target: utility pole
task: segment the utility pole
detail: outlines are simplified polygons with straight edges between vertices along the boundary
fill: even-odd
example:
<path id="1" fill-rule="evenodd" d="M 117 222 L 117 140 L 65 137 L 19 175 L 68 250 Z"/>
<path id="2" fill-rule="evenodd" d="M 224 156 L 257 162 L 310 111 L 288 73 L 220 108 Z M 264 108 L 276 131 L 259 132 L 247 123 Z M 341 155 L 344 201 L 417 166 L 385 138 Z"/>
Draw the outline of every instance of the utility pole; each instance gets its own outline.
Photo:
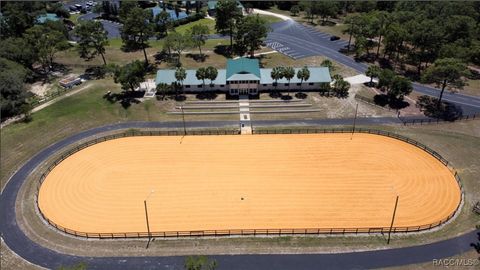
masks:
<path id="1" fill-rule="evenodd" d="M 399 197 L 397 194 L 395 204 L 392 217 L 390 228 L 389 230 L 387 244 L 391 243 L 390 242 L 390 239 L 391 233 L 393 226 L 396 214 L 399 198 Z"/>
<path id="2" fill-rule="evenodd" d="M 147 206 L 147 202 L 145 199 L 144 201 L 145 214 L 146 218 L 147 229 L 148 235 L 148 242 L 150 242 L 151 238 L 150 228 L 149 224 L 148 213 Z M 148 244 L 147 247 L 148 249 Z"/>
<path id="3" fill-rule="evenodd" d="M 357 102 L 356 107 L 355 114 L 353 124 L 352 134 L 351 138 L 351 140 L 355 131 L 356 125 L 356 121 L 358 110 L 358 104 Z"/>
<path id="4" fill-rule="evenodd" d="M 154 193 L 154 190 L 151 190 L 151 191 L 145 199 L 144 202 L 144 206 L 146 221 L 148 237 L 147 250 L 149 245 L 149 244 L 151 240 L 151 235 L 149 223 L 148 210 L 147 205 L 147 201 L 150 196 Z"/>
<path id="5" fill-rule="evenodd" d="M 185 135 L 187 134 L 186 129 L 185 121 L 184 112 L 183 105 L 179 108 L 181 108 L 182 114 L 183 123 L 184 135 Z"/>

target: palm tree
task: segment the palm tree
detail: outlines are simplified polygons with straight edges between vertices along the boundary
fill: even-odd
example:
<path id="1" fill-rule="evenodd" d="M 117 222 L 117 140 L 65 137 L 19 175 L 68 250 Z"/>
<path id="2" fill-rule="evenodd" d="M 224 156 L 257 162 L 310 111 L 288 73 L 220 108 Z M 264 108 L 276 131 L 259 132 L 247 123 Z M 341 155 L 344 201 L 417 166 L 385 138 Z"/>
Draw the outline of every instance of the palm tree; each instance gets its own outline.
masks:
<path id="1" fill-rule="evenodd" d="M 168 84 L 164 83 L 160 83 L 156 86 L 157 94 L 160 93 L 162 94 L 162 100 L 164 100 L 167 93 L 170 89 L 170 86 Z"/>
<path id="2" fill-rule="evenodd" d="M 371 81 L 370 79 L 369 85 L 371 86 L 373 82 L 373 78 L 376 77 L 378 77 L 381 71 L 381 68 L 375 65 L 370 65 L 367 70 L 366 73 L 366 75 L 370 77 Z"/>
<path id="3" fill-rule="evenodd" d="M 330 73 L 331 72 L 335 70 L 333 69 L 335 69 L 332 61 L 328 59 L 326 59 L 322 61 L 321 66 L 324 67 L 328 67 Z"/>
<path id="4" fill-rule="evenodd" d="M 175 77 L 178 83 L 179 82 L 180 82 L 182 89 L 184 96 L 185 94 L 184 89 L 183 82 L 186 78 L 186 72 L 184 68 L 180 67 L 178 67 L 175 72 Z"/>
<path id="5" fill-rule="evenodd" d="M 204 90 L 206 75 L 206 68 L 202 67 L 198 69 L 197 69 L 196 73 L 196 77 L 198 80 L 202 80 L 203 82 L 202 86 L 203 90 Z"/>
<path id="6" fill-rule="evenodd" d="M 284 76 L 283 71 L 284 73 L 284 68 L 282 67 L 274 67 L 271 72 L 271 78 L 275 80 L 274 86 L 276 91 L 277 89 L 278 80 L 283 78 Z"/>
<path id="7" fill-rule="evenodd" d="M 295 71 L 293 67 L 285 67 L 284 70 L 283 74 L 286 79 L 287 79 L 288 83 L 288 94 L 290 97 L 290 81 L 295 75 Z"/>
<path id="8" fill-rule="evenodd" d="M 213 85 L 213 81 L 217 78 L 218 74 L 218 70 L 214 67 L 212 66 L 208 66 L 205 71 L 205 77 L 208 79 L 210 79 L 210 87 L 214 86 Z"/>
<path id="9" fill-rule="evenodd" d="M 298 70 L 297 74 L 297 78 L 301 80 L 300 90 L 301 90 L 303 83 L 303 81 L 307 81 L 308 80 L 310 76 L 310 72 L 307 66 L 302 67 L 304 68 Z"/>

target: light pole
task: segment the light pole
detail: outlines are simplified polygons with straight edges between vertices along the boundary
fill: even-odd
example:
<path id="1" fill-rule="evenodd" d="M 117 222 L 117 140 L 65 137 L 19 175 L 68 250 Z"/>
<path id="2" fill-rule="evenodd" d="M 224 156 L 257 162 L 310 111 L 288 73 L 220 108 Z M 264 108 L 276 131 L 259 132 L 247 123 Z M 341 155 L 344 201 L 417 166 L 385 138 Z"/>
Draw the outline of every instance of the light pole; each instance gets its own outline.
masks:
<path id="1" fill-rule="evenodd" d="M 185 120 L 184 113 L 184 109 L 182 104 L 180 107 L 182 112 L 183 126 L 184 131 L 184 135 L 185 135 L 187 134 L 186 129 Z"/>
<path id="2" fill-rule="evenodd" d="M 357 102 L 356 107 L 355 114 L 353 124 L 352 134 L 351 138 L 351 140 L 355 131 L 356 123 L 357 114 L 358 110 L 358 104 Z"/>
<path id="3" fill-rule="evenodd" d="M 150 228 L 149 224 L 148 211 L 147 204 L 147 200 L 154 192 L 154 190 L 150 190 L 152 191 L 147 196 L 144 201 L 144 205 L 146 221 L 148 237 L 147 249 L 148 248 L 151 238 Z"/>
<path id="4" fill-rule="evenodd" d="M 395 204 L 393 212 L 390 226 L 388 235 L 387 244 L 389 244 L 391 238 L 390 238 L 393 227 L 393 226 L 395 219 L 397 209 L 398 205 L 399 197 L 398 193 L 396 192 L 393 186 L 392 185 L 391 189 L 395 192 L 396 196 Z"/>

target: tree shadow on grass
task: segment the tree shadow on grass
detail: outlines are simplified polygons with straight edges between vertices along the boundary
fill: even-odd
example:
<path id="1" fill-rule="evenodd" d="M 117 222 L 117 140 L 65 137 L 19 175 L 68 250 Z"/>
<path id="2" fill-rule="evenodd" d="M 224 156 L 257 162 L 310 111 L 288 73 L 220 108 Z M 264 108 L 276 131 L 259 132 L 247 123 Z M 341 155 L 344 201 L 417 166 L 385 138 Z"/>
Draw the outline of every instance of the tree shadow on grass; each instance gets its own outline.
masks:
<path id="1" fill-rule="evenodd" d="M 391 109 L 402 109 L 408 107 L 410 104 L 402 99 L 392 98 L 385 94 L 378 94 L 374 96 L 374 103 L 379 106 L 384 107 L 388 105 Z"/>
<path id="2" fill-rule="evenodd" d="M 309 96 L 307 94 L 302 92 L 299 92 L 295 94 L 295 97 L 299 99 L 305 99 Z"/>
<path id="3" fill-rule="evenodd" d="M 184 95 L 182 94 L 180 95 L 174 95 L 171 97 L 170 98 L 178 102 L 182 102 L 186 100 L 188 98 Z"/>
<path id="4" fill-rule="evenodd" d="M 463 116 L 463 109 L 459 106 L 455 104 L 448 102 L 443 101 L 439 104 L 437 98 L 424 95 L 418 98 L 417 104 L 420 109 L 426 116 L 441 119 L 447 121 L 454 121 L 458 119 Z"/>
<path id="5" fill-rule="evenodd" d="M 215 100 L 218 96 L 218 94 L 214 92 L 203 92 L 196 95 L 197 100 L 198 99 L 201 100 Z"/>
<path id="6" fill-rule="evenodd" d="M 205 62 L 208 57 L 209 59 L 209 55 L 196 53 L 195 54 L 189 53 L 185 55 L 187 56 L 185 57 L 192 58 L 194 61 L 199 62 Z"/>
<path id="7" fill-rule="evenodd" d="M 272 98 L 276 99 L 281 98 L 282 98 L 282 94 L 280 92 L 276 91 L 273 91 L 269 93 L 269 97 Z"/>
<path id="8" fill-rule="evenodd" d="M 215 45 L 214 51 L 215 53 L 223 56 L 228 58 L 231 57 L 230 46 L 228 45 L 217 45 L 216 47 Z"/>
<path id="9" fill-rule="evenodd" d="M 109 92 L 102 97 L 113 104 L 117 102 L 121 104 L 121 106 L 125 109 L 129 108 L 132 104 L 137 104 L 141 102 L 137 99 L 144 97 L 145 91 L 123 91 L 119 93 L 113 93 Z"/>
<path id="10" fill-rule="evenodd" d="M 379 60 L 378 58 L 379 66 L 383 69 L 389 69 L 393 70 L 395 68 L 392 65 L 391 61 L 388 59 L 384 58 L 380 58 Z"/>
<path id="11" fill-rule="evenodd" d="M 157 61 L 166 61 L 169 57 L 169 53 L 164 50 L 158 52 L 154 55 L 154 59 Z"/>

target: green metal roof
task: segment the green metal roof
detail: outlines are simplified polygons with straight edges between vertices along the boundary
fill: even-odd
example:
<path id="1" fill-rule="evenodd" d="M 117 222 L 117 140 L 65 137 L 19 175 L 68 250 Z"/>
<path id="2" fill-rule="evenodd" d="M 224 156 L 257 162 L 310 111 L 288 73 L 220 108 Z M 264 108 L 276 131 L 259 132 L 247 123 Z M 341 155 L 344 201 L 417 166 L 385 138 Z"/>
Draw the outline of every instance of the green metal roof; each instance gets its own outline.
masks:
<path id="1" fill-rule="evenodd" d="M 328 67 L 308 67 L 310 74 L 309 79 L 303 82 L 314 83 L 327 83 L 331 82 L 331 79 Z M 271 74 L 272 68 L 261 68 L 261 79 L 260 84 L 273 84 L 274 80 L 272 79 Z M 300 83 L 301 80 L 297 78 L 297 72 L 302 68 L 294 68 L 295 72 L 295 76 L 290 80 L 290 83 Z M 278 79 L 278 83 L 288 83 L 288 79 L 283 78 L 279 80 Z"/>
<path id="2" fill-rule="evenodd" d="M 46 22 L 47 20 L 54 21 L 58 21 L 61 19 L 54 13 L 49 13 L 42 15 L 38 16 L 37 20 L 36 20 L 37 22 L 42 24 Z"/>
<path id="3" fill-rule="evenodd" d="M 253 79 L 259 80 L 261 76 L 260 73 L 259 63 L 258 59 L 240 58 L 236 59 L 228 59 L 227 62 L 227 66 L 226 79 L 227 81 L 232 80 L 236 80 L 233 76 L 237 74 L 250 74 L 254 76 L 249 76 L 250 81 L 251 80 L 255 80 Z"/>

